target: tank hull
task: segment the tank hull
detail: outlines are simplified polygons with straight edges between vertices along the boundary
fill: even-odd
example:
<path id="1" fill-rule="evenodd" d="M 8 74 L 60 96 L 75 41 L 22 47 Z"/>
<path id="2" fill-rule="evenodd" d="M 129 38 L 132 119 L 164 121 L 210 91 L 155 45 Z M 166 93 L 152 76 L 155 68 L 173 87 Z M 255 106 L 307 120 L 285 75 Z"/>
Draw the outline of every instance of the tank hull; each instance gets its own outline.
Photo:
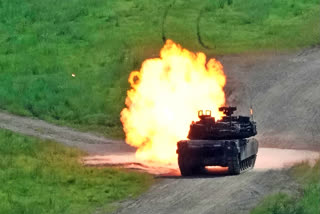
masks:
<path id="1" fill-rule="evenodd" d="M 178 142 L 177 146 L 178 162 L 180 170 L 182 175 L 191 175 L 196 173 L 200 170 L 206 166 L 218 166 L 229 167 L 229 174 L 239 174 L 246 169 L 253 168 L 258 150 L 258 141 L 252 137 L 248 139 L 242 139 L 220 140 L 183 140 Z"/>

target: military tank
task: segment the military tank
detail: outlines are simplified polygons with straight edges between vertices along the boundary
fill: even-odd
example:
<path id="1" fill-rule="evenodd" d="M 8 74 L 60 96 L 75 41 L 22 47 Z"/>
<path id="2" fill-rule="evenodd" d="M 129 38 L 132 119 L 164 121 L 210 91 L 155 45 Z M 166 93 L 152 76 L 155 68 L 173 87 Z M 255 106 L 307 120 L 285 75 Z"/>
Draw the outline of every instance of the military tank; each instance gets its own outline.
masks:
<path id="1" fill-rule="evenodd" d="M 198 116 L 200 120 L 196 122 L 192 121 L 188 135 L 188 140 L 180 140 L 177 144 L 178 163 L 182 176 L 188 176 L 200 173 L 207 166 L 217 166 L 228 167 L 229 174 L 233 175 L 237 175 L 254 167 L 258 149 L 258 141 L 252 137 L 257 134 L 256 123 L 249 116 L 233 116 L 233 113 L 238 109 L 235 107 L 220 107 L 219 111 L 223 112 L 225 116 L 221 119 L 216 121 L 215 118 L 211 116 L 211 110 L 201 111 L 203 110 L 198 111 Z"/>

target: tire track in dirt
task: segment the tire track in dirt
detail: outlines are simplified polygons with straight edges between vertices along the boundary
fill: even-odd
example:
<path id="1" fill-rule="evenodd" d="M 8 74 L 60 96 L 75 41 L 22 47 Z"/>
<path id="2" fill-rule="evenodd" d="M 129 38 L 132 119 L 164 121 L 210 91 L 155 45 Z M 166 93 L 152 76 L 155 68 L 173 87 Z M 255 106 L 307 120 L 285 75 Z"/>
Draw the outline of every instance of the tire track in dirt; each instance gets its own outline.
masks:
<path id="1" fill-rule="evenodd" d="M 207 45 L 206 45 L 201 36 L 200 25 L 201 18 L 205 7 L 201 8 L 203 9 L 200 9 L 199 13 L 196 19 L 196 35 L 199 45 L 205 49 L 209 50 L 213 49 L 213 48 Z M 165 31 L 165 24 L 169 11 L 174 5 L 176 2 L 176 0 L 173 0 L 166 8 L 164 12 L 163 18 L 162 21 L 162 39 L 163 43 L 165 43 L 167 39 Z"/>
<path id="2" fill-rule="evenodd" d="M 274 171 L 262 172 L 252 171 L 236 176 L 229 176 L 219 175 L 206 177 L 200 176 L 187 178 L 172 176 L 167 176 L 161 179 L 146 193 L 134 200 L 125 201 L 120 204 L 121 208 L 114 213 L 119 214 L 138 214 L 142 213 L 155 214 L 165 214 L 169 213 L 184 214 L 190 214 L 197 213 L 202 214 L 217 213 L 222 214 L 226 213 L 230 214 L 235 213 L 247 213 L 265 194 L 280 191 L 292 194 L 297 193 L 291 190 L 297 189 L 297 185 L 291 179 L 286 171 Z"/>
<path id="3" fill-rule="evenodd" d="M 203 7 L 199 12 L 199 14 L 196 21 L 196 31 L 198 42 L 202 47 L 208 50 L 214 49 L 210 47 L 211 46 L 206 45 L 204 41 L 202 39 L 200 29 L 200 23 L 201 19 L 204 9 Z"/>
<path id="4" fill-rule="evenodd" d="M 175 4 L 176 0 L 173 0 L 166 8 L 163 16 L 162 23 L 162 39 L 163 43 L 165 43 L 167 39 L 165 33 L 165 24 L 169 11 L 173 6 Z"/>

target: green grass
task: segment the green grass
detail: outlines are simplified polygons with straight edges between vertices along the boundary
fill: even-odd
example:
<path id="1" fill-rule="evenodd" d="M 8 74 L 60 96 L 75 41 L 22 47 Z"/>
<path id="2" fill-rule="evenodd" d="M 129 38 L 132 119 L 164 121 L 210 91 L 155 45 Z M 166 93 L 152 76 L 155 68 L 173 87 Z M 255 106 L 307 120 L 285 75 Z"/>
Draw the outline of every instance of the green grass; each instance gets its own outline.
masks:
<path id="1" fill-rule="evenodd" d="M 290 196 L 286 194 L 282 193 L 277 193 L 279 194 L 269 196 L 262 201 L 259 206 L 254 209 L 250 214 L 316 214 L 320 213 L 320 161 L 319 159 L 314 167 L 310 167 L 308 163 L 302 163 L 295 166 L 290 170 L 292 174 L 302 186 L 302 190 L 300 195 L 298 197 L 294 196 Z"/>
<path id="2" fill-rule="evenodd" d="M 262 0 L 258 1 L 238 0 L 228 1 L 233 3 L 230 5 L 227 4 L 228 0 L 219 0 L 211 3 L 203 10 L 202 14 L 201 25 L 203 29 L 203 39 L 208 46 L 214 48 L 216 53 L 228 53 L 267 51 L 278 51 L 290 49 L 295 49 L 315 44 L 319 44 L 320 34 L 320 3 L 316 0 Z M 205 29 L 213 29 L 208 31 Z"/>
<path id="3" fill-rule="evenodd" d="M 127 80 L 129 72 L 139 68 L 143 59 L 157 56 L 162 44 L 162 27 L 164 12 L 172 0 L 159 1 L 155 0 L 37 0 L 0 0 L 0 108 L 17 114 L 36 117 L 52 122 L 101 132 L 111 137 L 123 137 L 119 115 L 123 107 L 128 85 Z M 319 20 L 320 5 L 317 0 L 232 0 L 210 0 L 205 1 L 195 0 L 176 0 L 169 11 L 165 21 L 165 35 L 193 51 L 203 51 L 210 55 L 217 54 L 295 49 L 319 43 Z M 199 44 L 197 36 L 197 20 L 200 14 L 199 33 L 204 43 L 214 49 L 205 49 Z M 75 78 L 70 77 L 72 73 L 76 74 Z"/>
<path id="4" fill-rule="evenodd" d="M 56 143 L 23 136 L 7 131 L 0 130 L 0 214 L 14 214 L 23 213 L 27 214 L 52 213 L 62 214 L 83 213 L 94 213 L 98 210 L 102 212 L 111 210 L 115 207 L 111 203 L 128 197 L 134 197 L 149 187 L 152 182 L 152 178 L 150 175 L 111 168 L 95 168 L 85 167 L 80 164 L 79 159 L 83 153 L 76 149 L 65 147 Z"/>

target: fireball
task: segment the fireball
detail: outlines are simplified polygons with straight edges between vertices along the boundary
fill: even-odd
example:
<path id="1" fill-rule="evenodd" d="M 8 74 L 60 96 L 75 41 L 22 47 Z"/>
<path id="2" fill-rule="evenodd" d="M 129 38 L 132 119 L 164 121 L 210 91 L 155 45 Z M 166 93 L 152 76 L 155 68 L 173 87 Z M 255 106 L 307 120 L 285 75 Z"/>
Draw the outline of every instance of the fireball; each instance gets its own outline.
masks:
<path id="1" fill-rule="evenodd" d="M 221 63 L 214 58 L 207 60 L 205 54 L 200 52 L 196 53 L 191 52 L 170 40 L 167 40 L 163 48 L 161 49 L 159 58 L 148 59 L 143 62 L 140 71 L 132 71 L 129 77 L 129 82 L 131 86 L 127 93 L 127 97 L 125 103 L 127 107 L 122 110 L 121 115 L 121 120 L 128 144 L 137 148 L 136 157 L 143 161 L 147 161 L 163 163 L 175 163 L 177 158 L 176 153 L 176 147 L 177 141 L 187 138 L 189 127 L 191 122 L 198 119 L 197 112 L 202 109 L 212 111 L 212 115 L 218 119 L 222 117 L 222 113 L 218 111 L 218 107 L 225 105 L 225 94 L 223 90 L 226 80 Z"/>

